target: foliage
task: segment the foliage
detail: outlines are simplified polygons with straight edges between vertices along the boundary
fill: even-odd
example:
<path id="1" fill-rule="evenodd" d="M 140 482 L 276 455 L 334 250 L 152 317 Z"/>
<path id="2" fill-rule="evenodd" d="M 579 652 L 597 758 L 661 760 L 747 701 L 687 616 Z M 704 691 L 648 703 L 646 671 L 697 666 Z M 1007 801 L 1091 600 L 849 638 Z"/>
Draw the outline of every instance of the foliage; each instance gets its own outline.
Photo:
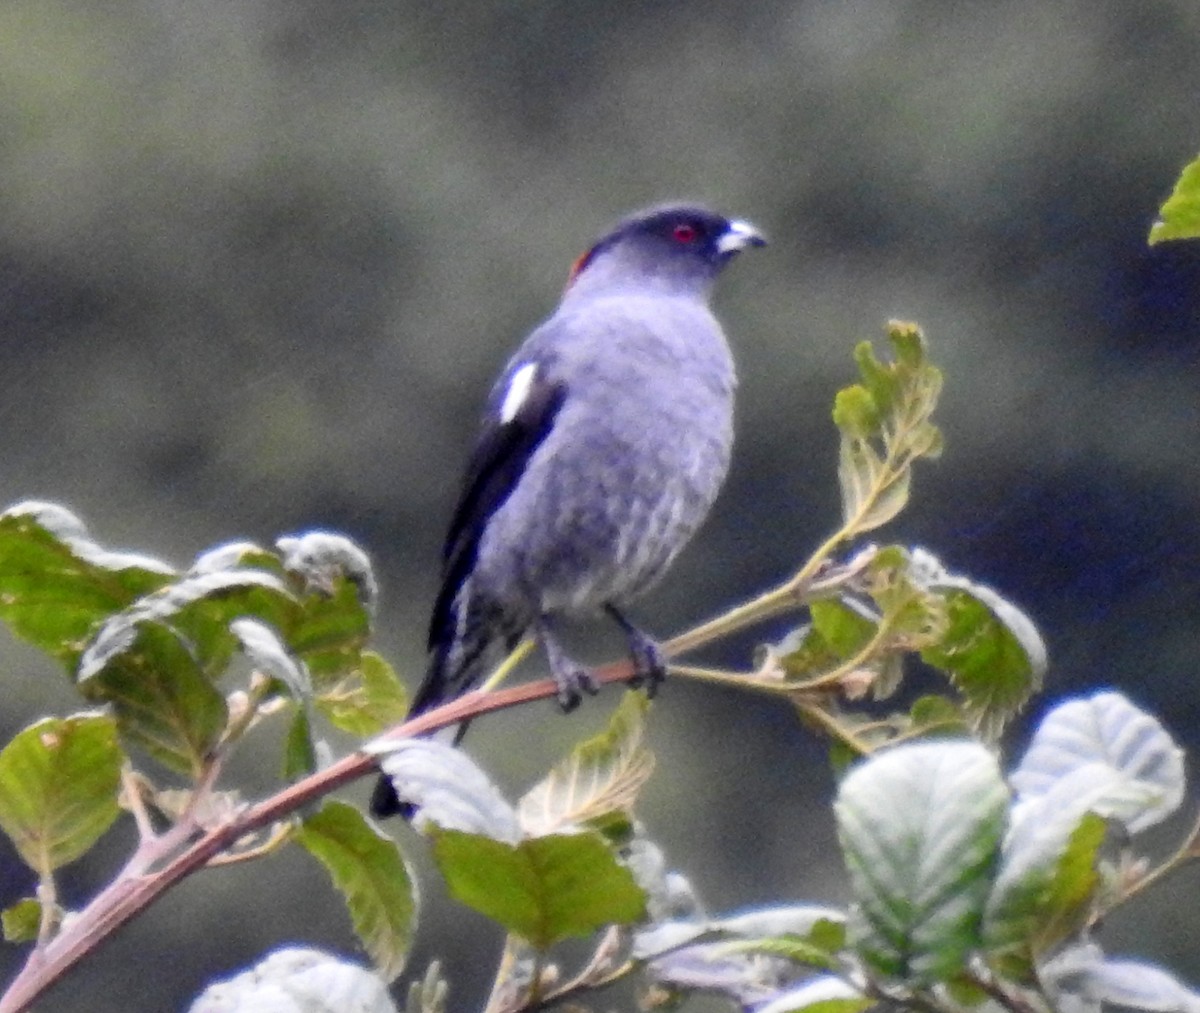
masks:
<path id="1" fill-rule="evenodd" d="M 802 613 L 795 628 L 742 672 L 672 665 L 675 675 L 779 696 L 828 741 L 843 773 L 833 811 L 852 900 L 844 909 L 789 901 L 731 914 L 710 914 L 637 817 L 639 795 L 655 766 L 644 736 L 651 706 L 643 692 L 628 692 L 604 732 L 574 747 L 514 804 L 462 750 L 413 734 L 456 724 L 504 703 L 552 695 L 551 682 L 515 691 L 490 688 L 453 702 L 335 762 L 322 728 L 373 736 L 404 715 L 405 691 L 384 659 L 368 649 L 377 586 L 366 553 L 343 537 L 321 531 L 279 540 L 272 549 L 241 542 L 205 552 L 187 570 L 102 548 L 73 514 L 48 503 L 21 504 L 0 515 L 0 619 L 60 663 L 87 706 L 78 713 L 36 721 L 0 751 L 0 825 L 38 879 L 36 897 L 3 897 L 5 940 L 32 946 L 28 963 L 0 1001 L 2 1013 L 24 1009 L 90 948 L 184 876 L 219 862 L 250 861 L 295 842 L 316 858 L 343 899 L 376 975 L 316 951 L 278 950 L 252 971 L 208 988 L 192 1008 L 395 1009 L 383 985 L 402 973 L 415 932 L 418 893 L 405 852 L 351 804 L 317 798 L 380 765 L 407 803 L 451 897 L 495 923 L 506 939 L 487 1009 L 496 1013 L 574 1002 L 620 979 L 635 980 L 646 1008 L 670 1008 L 701 992 L 760 1013 L 856 1013 L 881 1002 L 948 1013 L 965 1008 L 1092 1011 L 1109 1002 L 1148 1010 L 1200 1008 L 1200 998 L 1162 969 L 1105 955 L 1092 936 L 1106 914 L 1198 853 L 1196 833 L 1157 866 L 1141 852 L 1139 834 L 1177 812 L 1185 796 L 1183 756 L 1161 724 L 1115 692 L 1062 702 L 1046 715 L 1020 760 L 1009 764 L 996 745 L 1005 726 L 1042 685 L 1047 655 L 1033 622 L 999 592 L 953 572 L 922 547 L 854 544 L 896 516 L 909 501 L 917 462 L 937 457 L 943 440 L 932 419 L 943 380 L 914 324 L 890 325 L 890 358 L 863 343 L 854 354 L 861 378 L 836 398 L 842 516 L 829 536 L 787 582 L 665 646 L 674 655 L 773 615 Z M 86 852 L 126 809 L 140 837 L 126 868 L 80 912 L 62 910 L 54 873 Z M 249 807 L 221 782 L 228 758 L 242 740 L 272 720 L 284 723 L 281 790 Z M 434 965 L 406 991 L 411 1013 L 444 1011 L 450 988 Z M 907 677 L 920 666 L 938 690 L 905 697 Z M 604 678 L 630 678 L 629 664 L 606 667 Z"/>
<path id="2" fill-rule="evenodd" d="M 1200 157 L 1191 162 L 1183 169 L 1172 193 L 1162 206 L 1158 218 L 1151 227 L 1148 240 L 1151 245 L 1167 241 L 1200 238 Z"/>

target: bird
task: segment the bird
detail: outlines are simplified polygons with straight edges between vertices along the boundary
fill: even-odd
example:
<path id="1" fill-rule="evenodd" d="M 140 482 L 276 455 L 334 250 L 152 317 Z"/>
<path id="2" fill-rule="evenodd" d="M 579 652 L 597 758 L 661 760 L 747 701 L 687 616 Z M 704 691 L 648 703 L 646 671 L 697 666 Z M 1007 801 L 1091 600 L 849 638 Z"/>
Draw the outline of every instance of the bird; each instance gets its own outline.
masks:
<path id="1" fill-rule="evenodd" d="M 767 243 L 761 231 L 744 219 L 726 217 L 696 203 L 675 202 L 632 213 L 600 237 L 574 262 L 556 310 L 521 343 L 490 392 L 444 545 L 441 585 L 432 609 L 428 635 L 429 666 L 411 702 L 410 718 L 466 693 L 496 661 L 532 632 L 544 651 L 564 711 L 598 688 L 590 669 L 571 658 L 560 641 L 559 627 L 565 619 L 607 614 L 625 635 L 637 680 L 653 690 L 666 673 L 665 659 L 658 644 L 626 618 L 624 608 L 660 579 L 708 514 L 728 471 L 732 444 L 735 368 L 725 334 L 708 306 L 715 279 L 740 251 Z M 387 776 L 380 776 L 371 801 L 372 814 L 382 817 L 406 811 Z"/>

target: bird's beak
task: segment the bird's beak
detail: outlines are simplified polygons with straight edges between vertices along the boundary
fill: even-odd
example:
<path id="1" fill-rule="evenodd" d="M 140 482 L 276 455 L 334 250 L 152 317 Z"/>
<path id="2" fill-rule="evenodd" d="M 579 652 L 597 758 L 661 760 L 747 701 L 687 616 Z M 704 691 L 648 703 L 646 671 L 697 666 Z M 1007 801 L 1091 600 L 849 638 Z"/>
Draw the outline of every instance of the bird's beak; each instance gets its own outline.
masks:
<path id="1" fill-rule="evenodd" d="M 768 242 L 761 232 L 753 225 L 743 220 L 731 220 L 727 229 L 717 240 L 716 245 L 718 253 L 725 255 L 730 255 L 751 246 L 764 246 Z"/>

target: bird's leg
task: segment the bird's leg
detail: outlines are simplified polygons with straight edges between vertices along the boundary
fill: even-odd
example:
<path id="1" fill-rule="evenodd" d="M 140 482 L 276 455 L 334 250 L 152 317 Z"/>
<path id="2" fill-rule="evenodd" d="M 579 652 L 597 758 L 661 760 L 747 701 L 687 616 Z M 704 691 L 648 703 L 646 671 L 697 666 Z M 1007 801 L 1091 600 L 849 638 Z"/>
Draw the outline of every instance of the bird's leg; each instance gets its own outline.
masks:
<path id="1" fill-rule="evenodd" d="M 542 616 L 537 622 L 537 633 L 545 652 L 557 689 L 558 701 L 564 712 L 569 712 L 577 707 L 582 700 L 582 691 L 594 696 L 600 689 L 590 669 L 571 659 L 558 640 L 548 616 Z"/>
<path id="2" fill-rule="evenodd" d="M 635 675 L 629 684 L 635 688 L 645 684 L 648 696 L 652 698 L 657 691 L 659 685 L 665 677 L 667 669 L 666 660 L 657 642 L 636 627 L 612 604 L 605 604 L 605 611 L 618 625 L 626 635 Z"/>

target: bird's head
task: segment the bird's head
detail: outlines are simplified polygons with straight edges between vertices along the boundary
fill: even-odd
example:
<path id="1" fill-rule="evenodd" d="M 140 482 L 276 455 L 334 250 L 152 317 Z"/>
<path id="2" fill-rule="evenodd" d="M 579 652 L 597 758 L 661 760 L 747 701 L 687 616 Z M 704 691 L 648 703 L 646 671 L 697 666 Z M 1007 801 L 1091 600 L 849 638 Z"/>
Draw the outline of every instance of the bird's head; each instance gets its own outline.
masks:
<path id="1" fill-rule="evenodd" d="M 706 291 L 720 270 L 742 250 L 748 247 L 765 245 L 766 239 L 757 228 L 743 220 L 728 218 L 698 205 L 678 203 L 654 207 L 627 217 L 596 242 L 575 262 L 568 280 L 568 290 L 580 284 L 653 285 Z"/>

